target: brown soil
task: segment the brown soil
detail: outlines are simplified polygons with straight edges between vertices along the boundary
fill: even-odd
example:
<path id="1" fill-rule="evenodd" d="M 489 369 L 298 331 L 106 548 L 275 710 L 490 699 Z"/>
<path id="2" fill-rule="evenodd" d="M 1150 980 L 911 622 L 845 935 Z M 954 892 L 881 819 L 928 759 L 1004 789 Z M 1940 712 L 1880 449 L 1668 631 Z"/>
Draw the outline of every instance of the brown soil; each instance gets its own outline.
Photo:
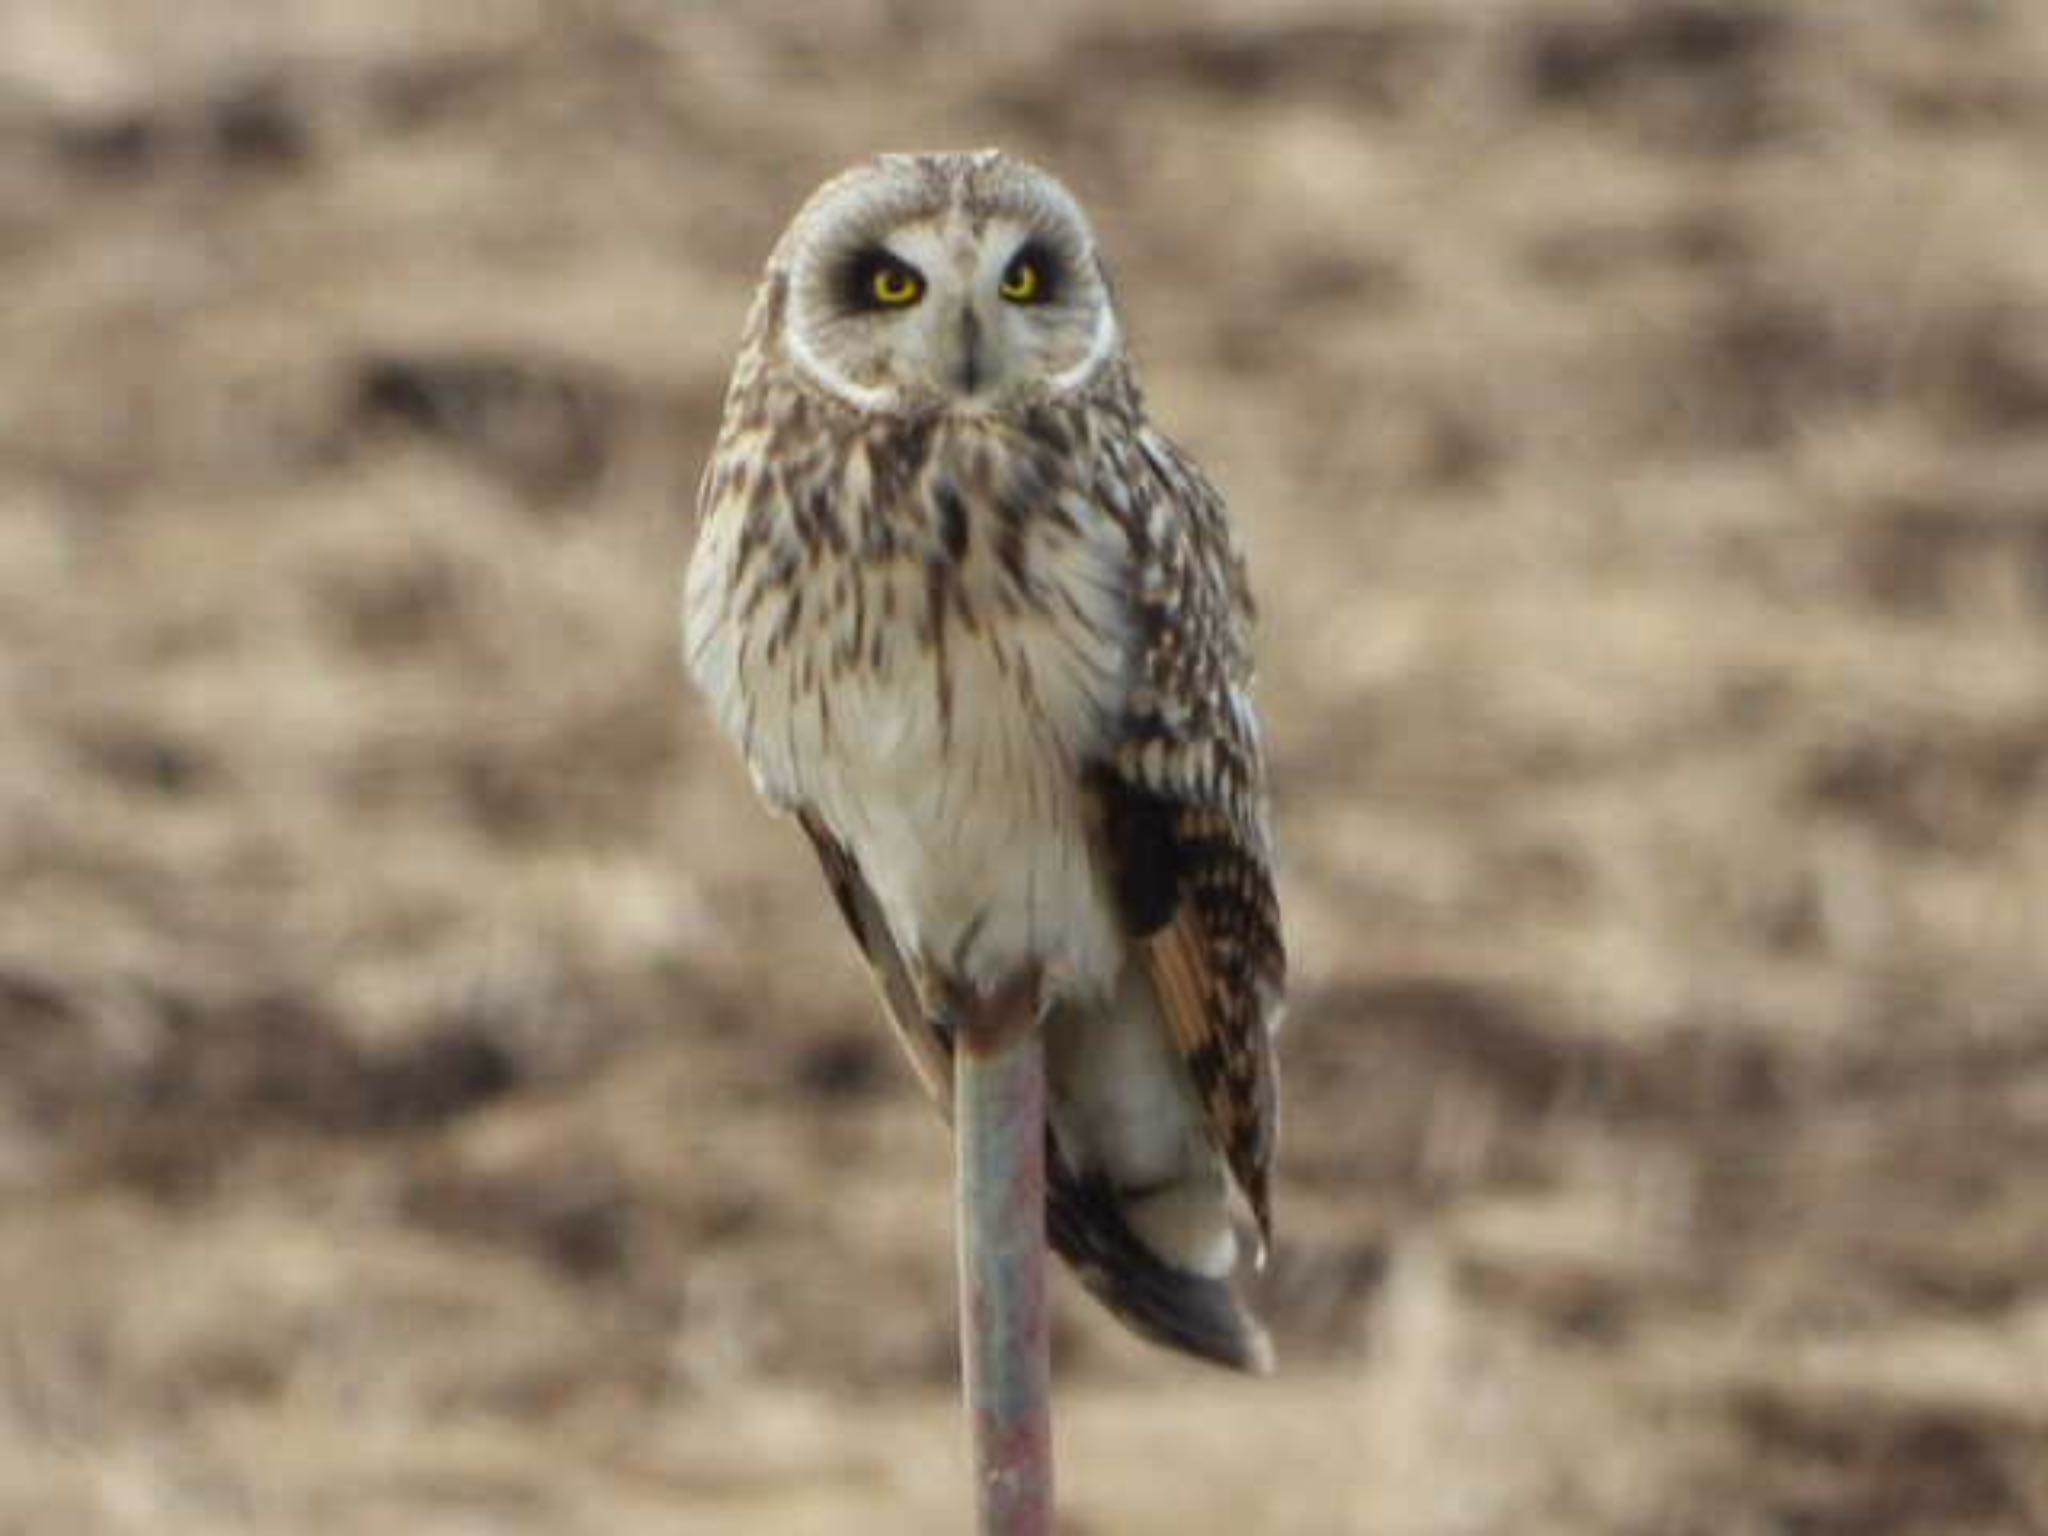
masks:
<path id="1" fill-rule="evenodd" d="M 429 7 L 384 0 L 16 0 L 0 21 L 0 1533 L 874 1531 L 959 1529 L 965 1504 L 952 1378 L 947 1162 L 798 839 L 766 817 L 680 681 L 674 612 L 693 484 L 758 261 L 808 186 L 865 149 L 1000 142 L 1056 167 L 1099 214 L 1158 413 L 1231 494 L 1267 605 L 1262 647 L 1295 974 L 1279 1257 L 1264 1287 L 1284 1372 L 1243 1384 L 1132 1344 L 1063 1282 L 1058 1342 L 1066 1531 L 1838 1535 L 2048 1531 L 2048 8 L 1998 0 L 1393 0 L 1381 5 L 681 5 L 629 0 Z"/>

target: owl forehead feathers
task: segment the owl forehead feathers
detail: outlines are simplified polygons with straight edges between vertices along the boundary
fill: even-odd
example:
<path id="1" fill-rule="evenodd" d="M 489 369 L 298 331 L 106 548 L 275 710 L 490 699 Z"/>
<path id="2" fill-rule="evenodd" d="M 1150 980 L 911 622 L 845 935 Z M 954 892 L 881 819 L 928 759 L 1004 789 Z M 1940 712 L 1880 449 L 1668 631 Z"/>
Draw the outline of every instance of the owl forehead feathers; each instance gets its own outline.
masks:
<path id="1" fill-rule="evenodd" d="M 1000 218 L 1013 221 L 1041 237 L 1073 248 L 1063 251 L 1074 262 L 1094 260 L 1094 237 L 1085 214 L 1070 193 L 1051 174 L 994 148 L 971 152 L 881 154 L 838 175 L 818 189 L 799 212 L 781 246 L 785 261 L 816 239 L 848 244 L 878 239 L 894 228 L 957 213 L 977 230 Z"/>
<path id="2" fill-rule="evenodd" d="M 942 407 L 985 411 L 1026 395 L 1063 394 L 1088 383 L 1121 346 L 1119 323 L 1089 222 L 1073 196 L 1048 173 L 994 149 L 973 152 L 885 154 L 851 168 L 820 187 L 797 213 L 770 260 L 770 286 L 781 285 L 789 300 L 776 329 L 791 362 L 827 396 L 865 411 Z M 1024 290 L 995 297 L 996 277 Z M 872 284 L 882 278 L 884 298 L 876 301 Z"/>

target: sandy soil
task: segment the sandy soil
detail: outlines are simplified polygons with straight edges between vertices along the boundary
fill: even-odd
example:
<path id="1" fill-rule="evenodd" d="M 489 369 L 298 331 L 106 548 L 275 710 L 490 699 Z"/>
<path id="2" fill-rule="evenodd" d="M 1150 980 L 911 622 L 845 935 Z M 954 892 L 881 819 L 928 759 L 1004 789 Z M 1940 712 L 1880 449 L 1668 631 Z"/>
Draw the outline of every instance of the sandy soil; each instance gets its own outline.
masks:
<path id="1" fill-rule="evenodd" d="M 1393 0 L 1380 5 L 773 3 L 8 0 L 0 45 L 0 1533 L 901 1531 L 960 1528 L 943 1140 L 888 1043 L 803 848 L 764 816 L 680 683 L 672 616 L 694 485 L 745 300 L 768 242 L 808 186 L 865 149 L 1000 142 L 1058 168 L 1100 216 L 1157 408 L 1234 498 L 1268 605 L 1263 651 L 1296 975 L 1279 1257 L 1265 1288 L 1285 1370 L 1247 1385 L 1145 1351 L 1063 1287 L 1058 1342 L 1066 1531 L 1835 1535 L 2048 1531 L 2048 8 L 1998 0 Z"/>

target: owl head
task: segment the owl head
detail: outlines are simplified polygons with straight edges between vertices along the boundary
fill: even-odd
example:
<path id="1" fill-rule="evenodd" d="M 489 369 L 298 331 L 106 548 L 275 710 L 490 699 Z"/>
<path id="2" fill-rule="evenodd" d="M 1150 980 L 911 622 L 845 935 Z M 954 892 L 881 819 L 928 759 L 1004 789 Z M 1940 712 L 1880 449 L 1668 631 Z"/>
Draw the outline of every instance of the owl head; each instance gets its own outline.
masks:
<path id="1" fill-rule="evenodd" d="M 1047 173 L 995 150 L 976 153 L 886 154 L 843 173 L 819 189 L 799 212 L 770 259 L 770 276 L 784 282 L 781 341 L 793 366 L 825 394 L 864 411 L 944 410 L 989 411 L 1082 389 L 1121 347 L 1120 329 L 1091 228 L 1073 197 Z"/>

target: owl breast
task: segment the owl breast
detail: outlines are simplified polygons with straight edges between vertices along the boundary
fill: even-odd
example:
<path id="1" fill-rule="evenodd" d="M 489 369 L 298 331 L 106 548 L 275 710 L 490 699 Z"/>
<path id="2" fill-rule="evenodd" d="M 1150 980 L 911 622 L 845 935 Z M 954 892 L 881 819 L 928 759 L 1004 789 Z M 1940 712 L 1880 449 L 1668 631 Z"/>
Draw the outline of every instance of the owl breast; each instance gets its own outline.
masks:
<path id="1" fill-rule="evenodd" d="M 914 474 L 878 472 L 873 454 L 849 451 L 826 486 L 764 485 L 711 509 L 692 570 L 687 641 L 693 670 L 771 801 L 819 815 L 856 858 L 904 950 L 957 981 L 990 988 L 1029 961 L 1044 965 L 1054 986 L 1075 997 L 1105 997 L 1116 987 L 1125 951 L 1084 811 L 1081 765 L 1105 752 L 1130 688 L 1130 544 L 1122 526 L 1079 489 L 1034 472 L 1030 454 L 965 427 L 937 430 Z"/>

